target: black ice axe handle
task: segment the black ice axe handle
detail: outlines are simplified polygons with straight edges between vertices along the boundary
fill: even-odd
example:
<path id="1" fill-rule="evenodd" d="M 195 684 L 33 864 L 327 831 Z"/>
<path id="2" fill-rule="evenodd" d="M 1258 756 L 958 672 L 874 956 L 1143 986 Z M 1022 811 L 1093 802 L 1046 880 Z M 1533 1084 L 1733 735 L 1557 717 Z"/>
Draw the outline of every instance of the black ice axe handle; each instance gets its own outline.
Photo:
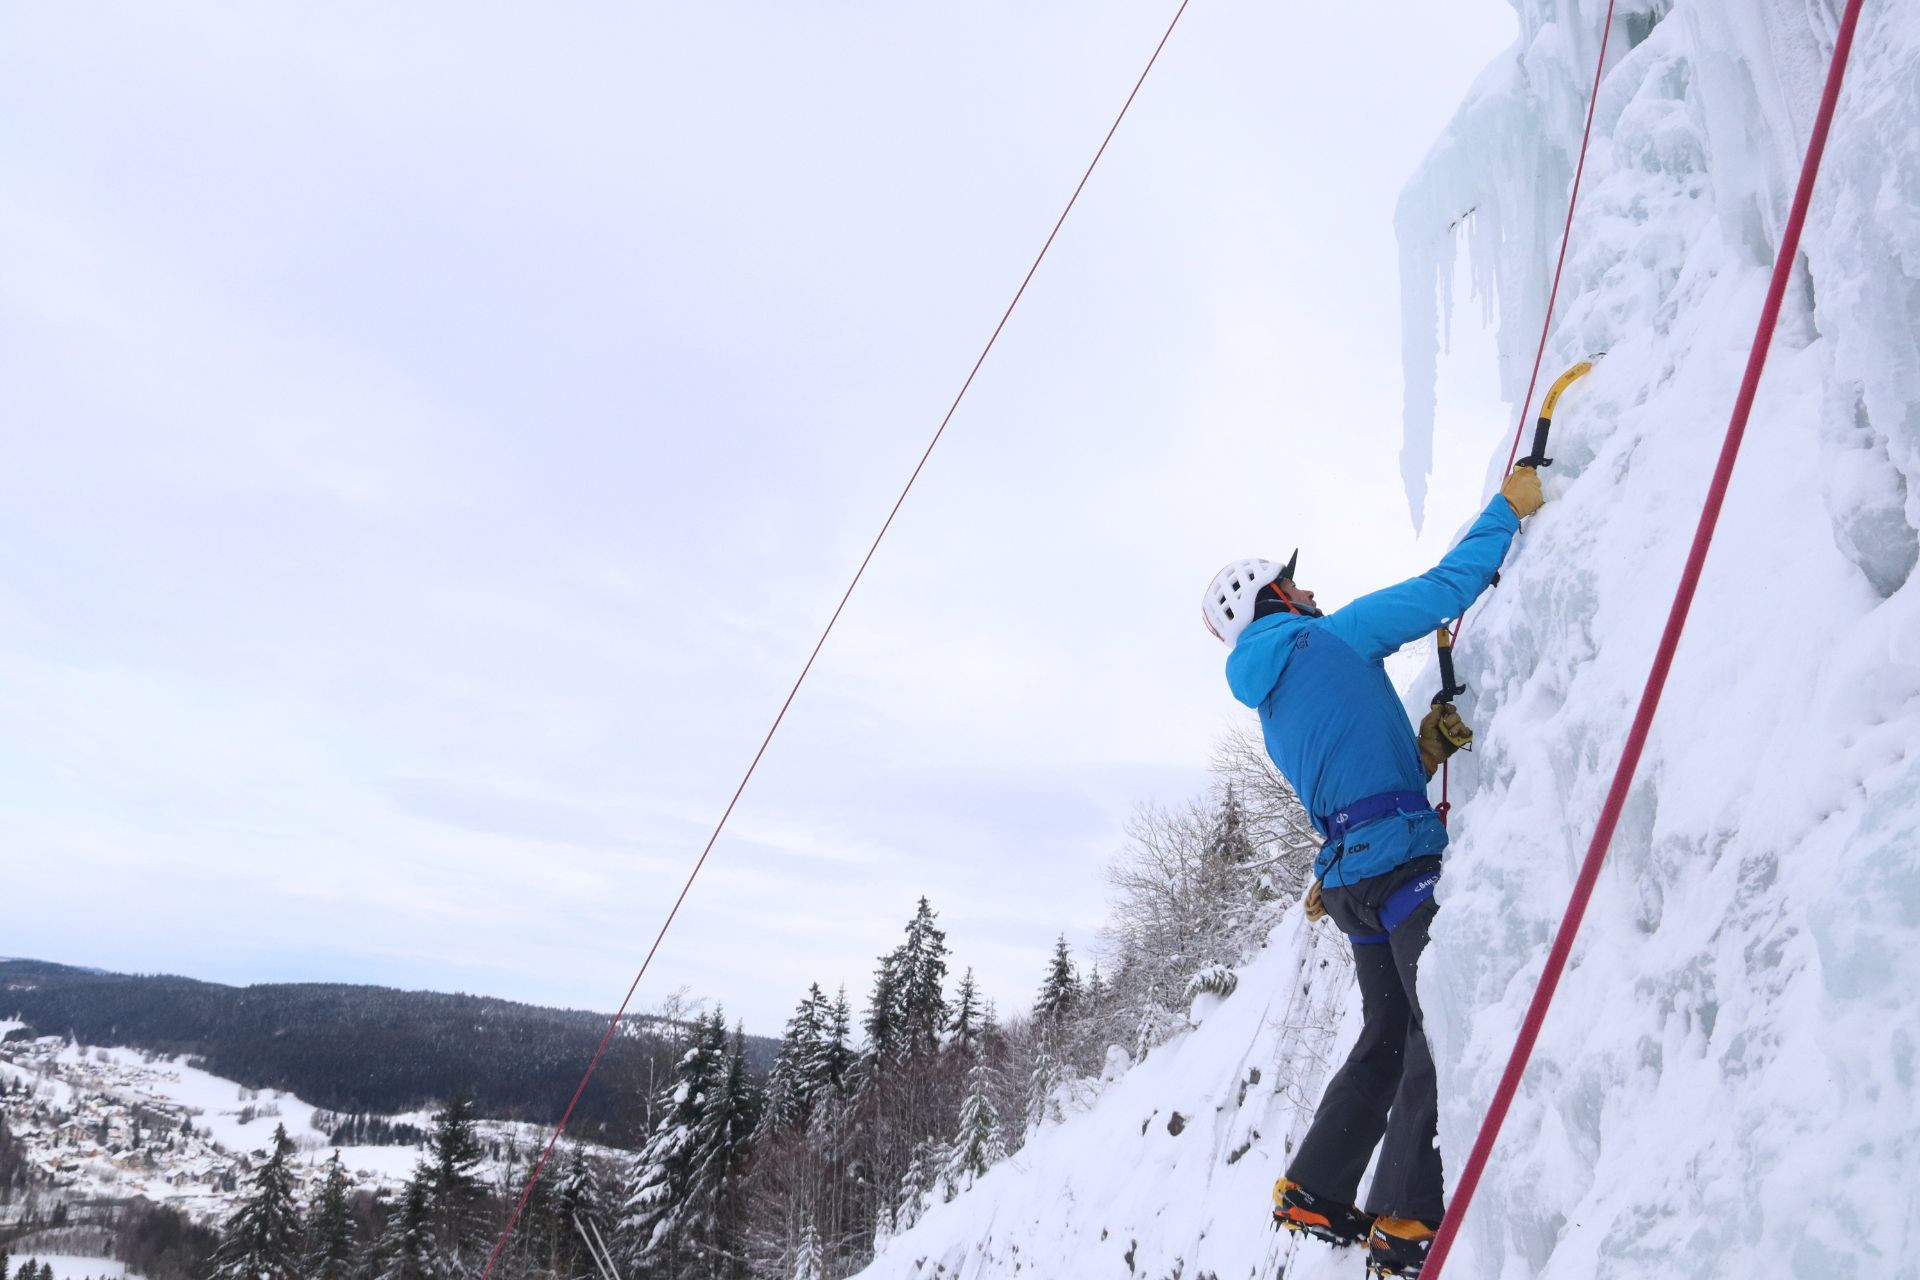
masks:
<path id="1" fill-rule="evenodd" d="M 1442 688 L 1432 697 L 1431 706 L 1437 706 L 1451 702 L 1459 695 L 1467 691 L 1467 687 L 1458 683 L 1454 667 L 1452 635 L 1449 627 L 1441 626 L 1436 633 L 1437 650 L 1442 682 Z"/>

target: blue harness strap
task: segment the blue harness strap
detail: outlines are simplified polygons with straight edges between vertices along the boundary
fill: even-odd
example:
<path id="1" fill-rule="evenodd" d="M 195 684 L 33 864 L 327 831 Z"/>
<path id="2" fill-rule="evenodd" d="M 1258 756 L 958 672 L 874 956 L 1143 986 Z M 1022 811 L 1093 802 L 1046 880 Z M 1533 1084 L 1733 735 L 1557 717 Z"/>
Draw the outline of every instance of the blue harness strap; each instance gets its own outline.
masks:
<path id="1" fill-rule="evenodd" d="M 1417 812 L 1429 810 L 1431 806 L 1425 791 L 1404 790 L 1381 793 L 1366 797 L 1342 808 L 1322 821 L 1329 842 L 1342 840 L 1349 831 L 1393 813 L 1402 811 Z"/>
<path id="2" fill-rule="evenodd" d="M 1373 935 L 1347 935 L 1353 945 L 1376 945 L 1388 943 L 1392 934 L 1421 904 L 1433 899 L 1442 870 L 1435 869 L 1399 887 L 1390 894 L 1377 914 L 1385 932 Z"/>

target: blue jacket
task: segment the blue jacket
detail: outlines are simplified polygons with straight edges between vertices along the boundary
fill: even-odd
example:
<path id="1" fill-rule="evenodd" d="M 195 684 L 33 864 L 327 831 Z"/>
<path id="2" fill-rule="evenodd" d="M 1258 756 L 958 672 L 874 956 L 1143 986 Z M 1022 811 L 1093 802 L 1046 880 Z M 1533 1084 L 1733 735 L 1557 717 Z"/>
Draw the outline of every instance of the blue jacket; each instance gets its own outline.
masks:
<path id="1" fill-rule="evenodd" d="M 1409 717 L 1384 668 L 1384 657 L 1462 613 L 1490 584 L 1520 525 L 1511 506 L 1497 494 L 1458 545 L 1432 571 L 1363 597 L 1321 619 L 1281 613 L 1257 619 L 1244 629 L 1226 663 L 1226 675 L 1236 699 L 1259 710 L 1266 748 L 1277 767 L 1297 793 L 1324 838 L 1329 816 L 1367 797 L 1395 791 L 1425 792 L 1427 783 Z M 1430 807 L 1400 811 L 1354 829 L 1321 849 L 1314 871 L 1329 887 L 1386 873 L 1413 858 L 1441 853 L 1447 843 L 1445 827 Z"/>

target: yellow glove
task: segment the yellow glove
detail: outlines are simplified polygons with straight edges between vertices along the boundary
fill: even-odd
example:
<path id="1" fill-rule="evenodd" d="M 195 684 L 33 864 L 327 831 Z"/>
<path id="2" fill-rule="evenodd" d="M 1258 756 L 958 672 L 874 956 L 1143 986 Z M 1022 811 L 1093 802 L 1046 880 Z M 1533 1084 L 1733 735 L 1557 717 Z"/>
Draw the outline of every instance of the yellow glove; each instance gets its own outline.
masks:
<path id="1" fill-rule="evenodd" d="M 1459 750 L 1470 745 L 1473 739 L 1473 732 L 1460 717 L 1454 703 L 1441 703 L 1431 709 L 1421 722 L 1418 732 L 1418 747 L 1426 774 L 1430 778 L 1437 772 L 1442 762 Z"/>
<path id="2" fill-rule="evenodd" d="M 1324 907 L 1320 882 L 1317 880 L 1312 883 L 1303 900 L 1303 908 L 1310 923 L 1316 923 L 1326 917 L 1327 913 Z"/>
<path id="3" fill-rule="evenodd" d="M 1518 518 L 1525 518 L 1537 512 L 1545 502 L 1536 468 L 1521 465 L 1514 469 L 1502 486 L 1501 495 L 1507 499 Z"/>

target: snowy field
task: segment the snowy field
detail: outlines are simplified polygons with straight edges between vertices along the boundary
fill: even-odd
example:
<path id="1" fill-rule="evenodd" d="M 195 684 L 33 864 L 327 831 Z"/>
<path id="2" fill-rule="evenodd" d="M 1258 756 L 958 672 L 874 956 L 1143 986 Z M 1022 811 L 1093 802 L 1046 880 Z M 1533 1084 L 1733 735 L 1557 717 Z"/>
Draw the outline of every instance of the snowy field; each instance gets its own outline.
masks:
<path id="1" fill-rule="evenodd" d="M 30 1254 L 13 1260 L 17 1263 L 34 1260 L 51 1267 L 56 1280 L 143 1280 L 139 1273 L 127 1272 L 125 1264 L 111 1259 L 96 1257 L 72 1257 Z"/>

